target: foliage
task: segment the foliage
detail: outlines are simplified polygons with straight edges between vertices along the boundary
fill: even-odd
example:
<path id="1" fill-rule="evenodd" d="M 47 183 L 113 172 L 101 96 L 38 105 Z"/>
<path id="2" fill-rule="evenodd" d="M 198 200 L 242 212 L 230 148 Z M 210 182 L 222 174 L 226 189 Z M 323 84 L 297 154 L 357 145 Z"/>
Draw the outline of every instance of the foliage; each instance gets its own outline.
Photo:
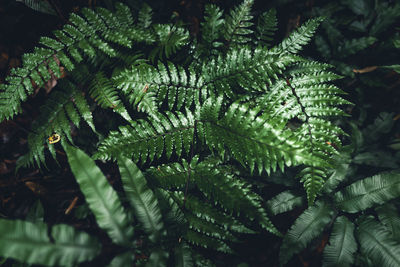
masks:
<path id="1" fill-rule="evenodd" d="M 325 184 L 315 206 L 307 208 L 296 220 L 284 237 L 280 253 L 281 264 L 287 264 L 293 255 L 300 252 L 311 244 L 313 240 L 320 239 L 323 233 L 330 232 L 329 245 L 325 246 L 323 254 L 323 266 L 365 266 L 366 262 L 373 265 L 397 266 L 400 259 L 397 252 L 400 248 L 400 244 L 397 238 L 399 212 L 398 211 L 400 192 L 400 170 L 398 166 L 399 158 L 387 156 L 391 161 L 382 167 L 387 171 L 374 171 L 378 174 L 366 178 L 362 176 L 363 165 L 378 166 L 374 160 L 367 160 L 360 161 L 360 155 L 369 155 L 371 150 L 384 134 L 393 130 L 393 114 L 383 113 L 373 123 L 360 132 L 356 127 L 353 132 L 354 143 L 343 148 L 340 155 L 342 159 Z M 282 206 L 282 211 L 288 211 L 299 205 L 300 196 L 285 190 L 267 203 L 271 209 Z M 390 153 L 390 147 L 381 153 L 385 155 Z"/>
<path id="2" fill-rule="evenodd" d="M 59 135 L 72 172 L 98 225 L 121 250 L 109 265 L 145 264 L 149 266 L 210 265 L 203 257 L 208 250 L 221 255 L 234 253 L 242 236 L 267 231 L 281 237 L 281 232 L 271 222 L 267 210 L 273 215 L 287 211 L 306 202 L 294 192 L 284 193 L 269 202 L 266 210 L 261 194 L 256 189 L 255 179 L 270 176 L 279 171 L 285 173 L 289 167 L 297 167 L 297 176 L 304 186 L 309 207 L 285 237 L 281 258 L 283 263 L 324 230 L 325 226 L 336 214 L 331 203 L 324 200 L 313 203 L 322 190 L 341 146 L 341 137 L 344 133 L 330 118 L 339 118 L 345 115 L 340 106 L 351 104 L 340 96 L 344 93 L 331 82 L 342 77 L 330 71 L 333 66 L 301 57 L 299 53 L 311 40 L 322 18 L 310 19 L 274 47 L 272 39 L 277 28 L 276 12 L 272 10 L 261 14 L 253 25 L 252 0 L 246 0 L 226 14 L 215 5 L 207 5 L 199 35 L 192 38 L 182 23 L 152 23 L 150 7 L 145 5 L 136 15 L 125 4 L 117 3 L 113 12 L 103 8 L 81 10 L 81 14 L 72 14 L 68 24 L 54 33 L 55 37 L 42 37 L 38 48 L 24 56 L 23 67 L 14 69 L 0 89 L 0 120 L 12 119 L 23 110 L 23 103 L 34 96 L 34 91 L 50 80 L 57 80 L 68 73 L 52 90 L 41 109 L 41 114 L 33 124 L 28 138 L 29 152 L 18 160 L 19 167 L 40 166 L 50 162 L 49 155 L 56 159 L 59 144 L 45 144 L 47 138 L 54 133 Z M 116 193 L 93 160 L 116 161 L 120 171 L 123 192 Z M 53 258 L 33 259 L 6 251 L 3 256 L 38 264 L 51 265 L 61 260 L 56 253 Z M 95 255 L 89 254 L 66 261 L 66 266 L 91 260 Z M 79 136 L 90 131 L 93 138 L 79 142 Z M 379 201 L 365 200 L 368 207 Z M 386 222 L 394 221 L 385 213 Z M 351 183 L 348 195 L 354 194 Z M 337 226 L 334 232 L 340 232 L 341 226 Z M 33 224 L 21 222 L 28 228 Z M 337 195 L 334 204 L 341 202 Z"/>

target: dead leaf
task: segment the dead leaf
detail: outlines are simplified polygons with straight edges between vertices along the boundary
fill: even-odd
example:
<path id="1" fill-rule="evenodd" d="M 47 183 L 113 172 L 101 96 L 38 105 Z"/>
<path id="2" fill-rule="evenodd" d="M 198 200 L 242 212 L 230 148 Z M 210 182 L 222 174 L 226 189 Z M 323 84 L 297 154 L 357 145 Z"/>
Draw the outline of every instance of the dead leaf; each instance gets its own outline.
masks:
<path id="1" fill-rule="evenodd" d="M 356 73 L 361 73 L 359 74 L 371 72 L 377 69 L 379 67 L 375 66 L 368 66 L 370 67 L 366 67 L 362 69 L 353 69 L 353 72 Z"/>
<path id="2" fill-rule="evenodd" d="M 26 181 L 25 184 L 35 195 L 40 195 L 46 193 L 47 190 L 44 187 L 37 183 L 30 181 Z"/>

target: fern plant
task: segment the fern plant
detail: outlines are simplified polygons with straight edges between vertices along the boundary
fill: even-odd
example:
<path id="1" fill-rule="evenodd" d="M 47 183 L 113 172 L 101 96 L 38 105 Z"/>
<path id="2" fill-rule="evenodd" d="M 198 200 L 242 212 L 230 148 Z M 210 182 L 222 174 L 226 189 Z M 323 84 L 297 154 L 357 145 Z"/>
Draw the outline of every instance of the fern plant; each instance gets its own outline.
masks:
<path id="1" fill-rule="evenodd" d="M 137 165 L 142 171 L 151 189 L 165 199 L 165 207 L 178 207 L 189 227 L 178 237 L 195 249 L 199 247 L 230 253 L 238 235 L 266 230 L 277 235 L 281 234 L 270 221 L 261 198 L 252 188 L 251 177 L 269 175 L 279 169 L 283 172 L 288 165 L 300 167 L 298 176 L 306 191 L 308 202 L 311 206 L 324 183 L 341 143 L 342 130 L 327 119 L 345 115 L 339 106 L 351 104 L 340 96 L 343 92 L 330 82 L 341 77 L 331 72 L 330 65 L 306 59 L 297 54 L 308 44 L 322 19 L 318 18 L 309 20 L 276 46 L 271 47 L 271 37 L 276 29 L 275 11 L 269 11 L 260 15 L 257 26 L 253 27 L 251 8 L 254 1 L 246 0 L 225 15 L 216 5 L 208 5 L 205 10 L 205 19 L 201 24 L 201 35 L 191 38 L 181 23 L 169 24 L 151 23 L 148 5 L 141 9 L 136 23 L 128 6 L 117 2 L 114 13 L 104 8 L 82 9 L 82 15 L 72 14 L 69 23 L 55 33 L 55 38 L 45 37 L 40 39 L 41 46 L 25 56 L 23 66 L 13 70 L 6 83 L 0 86 L 0 120 L 11 119 L 23 110 L 23 104 L 33 93 L 34 89 L 52 78 L 59 79 L 62 73 L 60 65 L 67 70 L 67 78 L 59 82 L 41 108 L 42 113 L 33 124 L 28 140 L 29 152 L 18 161 L 19 167 L 45 164 L 51 156 L 56 159 L 57 144 L 47 144 L 47 138 L 53 134 L 59 135 L 73 172 L 100 227 L 104 229 L 116 244 L 129 247 L 132 230 L 113 191 L 108 188 L 107 193 L 113 200 L 113 205 L 105 202 L 98 190 L 90 172 L 82 170 L 81 162 L 90 162 L 91 169 L 95 170 L 94 163 L 67 143 L 79 145 L 75 136 L 84 131 L 79 129 L 84 124 L 91 129 L 96 140 L 85 140 L 85 148 L 95 160 L 118 161 L 122 178 L 140 171 L 125 166 L 120 158 L 126 158 L 131 166 Z M 125 189 L 148 238 L 152 242 L 164 236 L 161 218 L 152 192 L 137 184 L 140 189 Z M 159 247 L 153 247 L 151 251 L 157 253 L 148 260 L 165 258 Z M 95 115 L 101 111 L 110 125 L 96 125 L 96 120 L 105 119 Z M 144 207 L 157 213 L 151 222 Z M 101 187 L 108 187 L 102 178 Z M 101 176 L 98 171 L 93 171 L 94 176 Z M 138 200 L 143 207 L 135 206 Z"/>
<path id="2" fill-rule="evenodd" d="M 400 179 L 399 160 L 392 156 L 388 150 L 377 153 L 375 148 L 377 141 L 390 131 L 394 125 L 393 114 L 383 113 L 373 123 L 360 133 L 356 127 L 353 134 L 354 142 L 341 151 L 339 163 L 330 176 L 322 189 L 315 206 L 307 208 L 297 219 L 285 235 L 280 250 L 280 261 L 282 265 L 288 263 L 294 255 L 301 252 L 315 240 L 319 241 L 328 233 L 327 246 L 323 245 L 323 266 L 375 266 L 380 264 L 384 266 L 398 266 L 399 262 L 400 243 L 398 242 L 399 216 L 398 208 L 400 193 L 399 183 Z M 268 201 L 267 205 L 271 213 L 275 215 L 289 211 L 303 204 L 303 196 L 292 190 L 286 190 Z M 376 174 L 369 177 L 362 176 L 364 166 L 372 166 Z M 386 171 L 377 171 L 383 168 Z M 372 173 L 369 168 L 368 173 Z"/>
<path id="3" fill-rule="evenodd" d="M 180 226 L 184 225 L 183 217 L 178 207 L 165 192 L 159 190 L 157 194 L 148 188 L 143 174 L 131 160 L 120 157 L 118 163 L 126 198 L 131 206 L 127 209 L 123 207 L 117 193 L 111 186 L 103 174 L 92 159 L 81 150 L 65 144 L 64 147 L 73 173 L 89 207 L 94 216 L 99 227 L 105 231 L 114 243 L 124 248 L 109 264 L 109 266 L 127 266 L 133 263 L 135 254 L 139 254 L 144 248 L 134 245 L 143 240 L 143 234 L 140 234 L 139 227 L 146 233 L 147 237 L 144 242 L 151 242 L 153 247 L 146 266 L 165 266 L 166 258 L 174 243 L 175 253 L 171 255 L 175 266 L 190 266 L 191 260 L 190 252 L 183 241 L 177 241 L 180 234 Z M 0 219 L 0 237 L 1 241 L 0 252 L 2 256 L 31 264 L 37 264 L 49 266 L 74 266 L 79 263 L 90 261 L 101 252 L 101 245 L 98 239 L 74 228 L 63 224 L 48 226 L 42 222 Z M 166 231 L 164 224 L 176 225 Z M 139 222 L 135 223 L 132 219 L 133 213 Z M 159 204 L 164 201 L 164 205 Z"/>

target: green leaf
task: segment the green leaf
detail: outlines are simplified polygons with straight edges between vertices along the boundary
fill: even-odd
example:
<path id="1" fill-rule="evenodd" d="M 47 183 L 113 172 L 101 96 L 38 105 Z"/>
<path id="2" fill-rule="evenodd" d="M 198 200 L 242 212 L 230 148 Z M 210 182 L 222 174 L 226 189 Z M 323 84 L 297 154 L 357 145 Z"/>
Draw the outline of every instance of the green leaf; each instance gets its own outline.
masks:
<path id="1" fill-rule="evenodd" d="M 47 14 L 53 15 L 57 15 L 56 11 L 54 10 L 50 4 L 50 3 L 45 0 L 16 0 L 16 2 L 20 2 L 23 3 L 30 8 L 37 11 Z"/>
<path id="2" fill-rule="evenodd" d="M 132 266 L 134 259 L 134 253 L 129 251 L 118 255 L 114 257 L 108 266 L 109 267 L 119 267 Z"/>
<path id="3" fill-rule="evenodd" d="M 277 29 L 277 26 L 276 9 L 270 9 L 270 10 L 261 14 L 258 19 L 257 28 L 257 36 L 260 41 L 262 41 L 263 44 L 270 47 L 273 40 L 273 37 Z"/>
<path id="4" fill-rule="evenodd" d="M 276 47 L 273 50 L 277 52 L 288 52 L 294 54 L 301 50 L 304 45 L 308 44 L 315 32 L 320 23 L 323 21 L 323 18 L 314 18 L 306 22 L 292 33 Z"/>
<path id="5" fill-rule="evenodd" d="M 360 225 L 357 229 L 358 237 L 360 245 L 361 252 L 365 255 L 372 260 L 374 266 L 396 267 L 400 266 L 400 245 L 399 241 L 392 238 L 389 231 L 386 230 L 384 226 L 380 224 L 370 216 L 361 221 Z"/>
<path id="6" fill-rule="evenodd" d="M 379 219 L 386 227 L 391 233 L 394 239 L 399 240 L 400 240 L 400 219 L 399 212 L 397 208 L 394 204 L 387 203 L 387 204 L 381 206 L 377 208 L 376 209 Z"/>
<path id="7" fill-rule="evenodd" d="M 49 266 L 76 266 L 78 263 L 91 260 L 100 253 L 101 247 L 97 240 L 86 233 L 77 231 L 71 226 L 59 224 L 52 227 L 50 231 L 51 237 L 48 234 L 48 228 L 46 224 L 39 222 L 33 223 L 25 221 L 0 219 L 0 257 L 12 258 L 19 261 L 32 264 L 39 264 Z"/>
<path id="8" fill-rule="evenodd" d="M 394 115 L 393 113 L 381 112 L 378 116 L 374 121 L 374 123 L 366 127 L 362 132 L 366 139 L 370 142 L 372 142 L 378 140 L 382 135 L 383 134 L 389 133 L 393 126 L 395 121 L 393 119 Z"/>
<path id="9" fill-rule="evenodd" d="M 373 10 L 372 4 L 373 2 L 372 1 L 362 0 L 343 0 L 340 2 L 348 6 L 349 9 L 353 11 L 356 15 L 362 15 L 365 17 L 367 17 Z"/>
<path id="10" fill-rule="evenodd" d="M 328 194 L 335 190 L 338 185 L 343 181 L 346 179 L 346 175 L 351 171 L 350 166 L 348 163 L 340 163 L 335 169 L 334 171 L 329 177 L 325 183 L 321 190 L 322 193 Z"/>
<path id="11" fill-rule="evenodd" d="M 180 267 L 191 267 L 193 266 L 193 262 L 190 248 L 184 243 L 182 243 L 177 247 L 175 249 L 175 265 L 173 266 Z"/>
<path id="12" fill-rule="evenodd" d="M 365 49 L 370 46 L 378 40 L 374 37 L 362 37 L 357 39 L 345 40 L 338 48 L 338 53 L 337 57 L 342 58 L 344 58 L 353 55 L 362 50 Z"/>
<path id="13" fill-rule="evenodd" d="M 351 266 L 354 262 L 354 254 L 357 250 L 357 243 L 354 236 L 354 224 L 344 216 L 341 216 L 336 219 L 334 223 L 332 232 L 329 241 L 328 245 L 325 247 L 323 255 L 323 266 L 342 266 L 340 267 Z"/>
<path id="14" fill-rule="evenodd" d="M 279 258 L 282 265 L 286 264 L 292 257 L 295 254 L 300 252 L 307 247 L 307 246 L 313 239 L 317 237 L 322 233 L 324 229 L 331 220 L 335 213 L 331 207 L 324 202 L 316 202 L 315 205 L 310 207 L 301 214 L 296 220 L 290 229 L 283 238 L 283 242 L 280 249 Z"/>
<path id="15" fill-rule="evenodd" d="M 149 259 L 145 266 L 148 267 L 153 267 L 155 266 L 160 267 L 164 267 L 166 266 L 166 262 L 168 258 L 168 252 L 166 252 L 160 249 L 156 249 L 158 250 L 153 250 L 153 251 L 150 255 Z"/>
<path id="16" fill-rule="evenodd" d="M 387 151 L 381 151 L 377 149 L 372 150 L 374 151 L 368 152 L 360 153 L 355 156 L 352 161 L 356 164 L 363 164 L 380 168 L 390 168 L 394 169 L 399 167 L 399 166 L 396 161 L 393 157 L 391 153 Z"/>
<path id="17" fill-rule="evenodd" d="M 133 228 L 130 224 L 128 216 L 123 207 L 115 190 L 111 186 L 104 175 L 91 158 L 81 150 L 73 147 L 63 142 L 63 147 L 66 152 L 71 169 L 89 206 L 95 217 L 98 225 L 107 232 L 111 239 L 117 244 L 123 245 L 125 246 L 130 245 L 133 234 Z"/>
<path id="18" fill-rule="evenodd" d="M 378 174 L 377 175 L 360 180 L 348 186 L 334 195 L 334 201 L 339 208 L 346 212 L 355 213 L 366 209 L 378 204 L 382 204 L 390 200 L 400 196 L 400 173 L 394 171 L 392 172 L 386 172 Z"/>
<path id="19" fill-rule="evenodd" d="M 157 242 L 160 237 L 163 227 L 162 216 L 157 199 L 152 191 L 147 187 L 147 183 L 144 176 L 137 166 L 130 159 L 119 156 L 118 159 L 118 164 L 124 189 L 126 195 L 131 205 L 134 209 L 135 213 L 145 230 L 150 235 L 149 238 L 152 242 Z"/>
<path id="20" fill-rule="evenodd" d="M 291 191 L 284 191 L 273 198 L 271 199 L 266 203 L 267 207 L 272 214 L 275 215 L 289 211 L 295 208 L 296 207 L 303 205 L 304 200 L 303 196 L 302 196 Z"/>

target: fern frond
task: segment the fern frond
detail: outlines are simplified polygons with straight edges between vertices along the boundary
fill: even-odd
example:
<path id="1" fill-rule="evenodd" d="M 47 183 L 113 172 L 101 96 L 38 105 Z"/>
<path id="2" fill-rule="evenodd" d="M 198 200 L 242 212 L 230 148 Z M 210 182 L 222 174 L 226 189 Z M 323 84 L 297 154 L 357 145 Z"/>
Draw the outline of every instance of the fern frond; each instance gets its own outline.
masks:
<path id="1" fill-rule="evenodd" d="M 238 161 L 252 172 L 257 164 L 259 172 L 265 170 L 269 173 L 271 169 L 275 171 L 278 165 L 282 171 L 285 165 L 290 166 L 308 162 L 312 166 L 317 165 L 320 160 L 310 155 L 302 149 L 297 140 L 294 136 L 291 131 L 286 130 L 280 125 L 271 125 L 272 121 L 264 120 L 266 118 L 261 117 L 257 117 L 258 110 L 252 110 L 247 106 L 236 103 L 232 104 L 221 119 L 219 119 L 220 101 L 223 99 L 215 100 L 210 97 L 203 106 L 200 113 L 200 120 L 204 123 L 199 123 L 197 127 L 199 136 L 205 139 L 205 143 L 213 150 L 219 152 L 220 156 L 224 154 L 226 150 Z"/>
<path id="2" fill-rule="evenodd" d="M 398 198 L 400 195 L 400 173 L 395 171 L 391 172 L 387 172 L 378 174 L 358 181 L 348 186 L 334 195 L 335 204 L 344 211 L 352 213 L 364 210 L 378 204 L 382 204 L 392 199 Z"/>
<path id="3" fill-rule="evenodd" d="M 233 94 L 241 92 L 239 88 L 252 92 L 257 91 L 266 91 L 266 85 L 271 84 L 274 79 L 278 79 L 278 77 L 288 65 L 299 60 L 298 57 L 291 55 L 278 55 L 262 48 L 250 49 L 246 48 L 236 49 L 229 52 L 224 56 L 220 56 L 208 62 L 202 66 L 202 75 L 205 85 L 212 94 L 217 95 L 226 94 L 229 98 L 233 98 Z"/>
<path id="4" fill-rule="evenodd" d="M 66 142 L 62 141 L 62 144 L 67 155 L 71 170 L 74 175 L 87 202 L 96 219 L 98 225 L 107 232 L 111 239 L 117 244 L 125 246 L 129 246 L 132 240 L 134 230 L 129 221 L 128 216 L 120 201 L 116 191 L 113 189 L 100 169 L 90 157 L 82 151 L 67 144 Z"/>
<path id="5" fill-rule="evenodd" d="M 324 259 L 323 262 L 323 266 L 353 266 L 354 260 L 354 254 L 357 250 L 357 244 L 356 240 L 354 236 L 354 224 L 344 216 L 341 216 L 336 219 L 334 223 L 332 232 L 329 240 L 329 244 L 325 248 L 323 254 Z"/>
<path id="6" fill-rule="evenodd" d="M 54 225 L 49 229 L 47 225 L 42 222 L 37 222 L 33 223 L 25 221 L 0 219 L 0 253 L 1 257 L 12 258 L 19 261 L 31 264 L 37 264 L 49 266 L 72 266 L 82 262 L 91 260 L 101 252 L 101 246 L 97 239 L 90 236 L 86 233 L 77 231 L 72 227 L 67 225 L 62 224 Z"/>
<path id="7" fill-rule="evenodd" d="M 184 197 L 183 193 L 178 192 L 174 192 L 172 196 L 177 203 L 181 206 L 183 206 L 183 202 L 185 198 L 185 204 L 186 210 L 201 219 L 214 224 L 217 224 L 224 228 L 225 230 L 237 233 L 256 233 L 247 227 L 240 221 L 233 216 L 228 214 L 222 210 L 207 202 L 205 202 L 194 196 L 190 195 Z"/>
<path id="8" fill-rule="evenodd" d="M 167 111 L 165 115 L 157 113 L 147 120 L 137 120 L 126 126 L 121 126 L 118 131 L 112 131 L 110 134 L 102 143 L 94 157 L 98 159 L 106 159 L 115 158 L 119 155 L 123 155 L 129 158 L 133 158 L 135 162 L 139 161 L 146 162 L 147 160 L 152 161 L 161 157 L 164 152 L 169 159 L 174 151 L 179 154 L 183 152 L 188 153 L 193 141 L 193 137 L 195 130 L 195 121 L 192 113 L 187 110 L 185 115 L 177 111 L 177 115 Z"/>
<path id="9" fill-rule="evenodd" d="M 201 234 L 201 233 L 191 229 L 189 230 L 188 230 L 185 236 L 185 239 L 191 244 L 221 252 L 226 253 L 232 254 L 233 252 L 231 248 L 224 242 L 218 239 L 212 238 L 206 235 Z"/>
<path id="10" fill-rule="evenodd" d="M 253 17 L 251 14 L 251 8 L 253 4 L 253 0 L 244 0 L 240 5 L 232 9 L 229 14 L 225 18 L 225 22 L 223 32 L 224 38 L 228 45 L 233 46 L 238 45 L 242 45 L 247 43 L 252 39 L 248 36 L 254 32 L 250 28 L 253 24 L 251 21 Z"/>
<path id="11" fill-rule="evenodd" d="M 138 27 L 146 29 L 147 28 L 149 28 L 152 23 L 152 19 L 153 13 L 152 9 L 148 4 L 144 3 L 143 4 L 138 14 Z"/>
<path id="12" fill-rule="evenodd" d="M 61 80 L 58 86 L 58 90 L 55 90 L 50 96 L 45 105 L 41 107 L 41 113 L 37 119 L 32 123 L 32 132 L 28 136 L 29 152 L 18 160 L 17 167 L 26 167 L 35 163 L 38 166 L 45 163 L 45 157 L 44 152 L 48 137 L 55 133 L 59 134 L 62 138 L 66 138 L 72 143 L 72 139 L 70 125 L 71 123 L 78 128 L 82 119 L 96 132 L 91 112 L 86 100 L 75 84 L 68 80 Z M 56 158 L 54 146 L 49 143 L 47 147 L 54 159 Z"/>
<path id="13" fill-rule="evenodd" d="M 104 73 L 98 72 L 94 77 L 89 87 L 89 93 L 91 97 L 95 100 L 100 107 L 105 108 L 111 108 L 115 112 L 121 115 L 124 119 L 128 121 L 133 121 L 126 109 L 119 96 L 118 91 L 114 86 L 110 80 L 105 77 Z"/>
<path id="14" fill-rule="evenodd" d="M 130 160 L 121 156 L 118 159 L 118 164 L 125 193 L 131 205 L 134 209 L 136 214 L 144 229 L 149 235 L 149 239 L 153 242 L 159 241 L 163 227 L 161 212 L 156 198 L 152 191 L 148 187 L 145 179 L 142 173 L 134 163 Z"/>
<path id="15" fill-rule="evenodd" d="M 189 34 L 187 30 L 181 27 L 164 24 L 157 24 L 153 26 L 156 38 L 157 46 L 151 51 L 149 55 L 149 59 L 153 62 L 158 61 L 155 59 L 161 59 L 165 56 L 166 59 L 169 59 L 171 55 L 175 53 L 180 48 L 188 44 Z"/>
<path id="16" fill-rule="evenodd" d="M 279 79 L 273 83 L 268 93 L 256 99 L 255 102 L 260 105 L 269 120 L 275 119 L 291 128 L 290 120 L 295 119 L 300 120 L 300 125 L 295 125 L 294 133 L 297 137 L 299 141 L 301 140 L 305 149 L 314 156 L 319 158 L 323 164 L 319 165 L 310 166 L 306 168 L 298 175 L 303 183 L 307 192 L 308 200 L 310 204 L 314 201 L 316 195 L 322 187 L 327 176 L 327 172 L 330 167 L 329 163 L 331 155 L 338 153 L 332 144 L 341 144 L 339 136 L 345 133 L 341 129 L 326 120 L 326 116 L 344 116 L 343 111 L 337 108 L 337 104 L 342 105 L 350 104 L 349 102 L 341 98 L 342 91 L 334 86 L 326 83 L 341 77 L 325 70 L 331 66 L 303 60 L 292 65 L 286 73 L 292 77 L 285 80 Z"/>
<path id="17" fill-rule="evenodd" d="M 394 267 L 400 265 L 400 244 L 397 240 L 392 238 L 389 231 L 386 230 L 384 226 L 380 224 L 370 216 L 365 218 L 361 221 L 360 225 L 357 230 L 358 237 L 362 253 L 372 260 L 372 261 L 375 266 L 383 266 Z"/>
<path id="18" fill-rule="evenodd" d="M 234 177 L 228 173 L 222 170 L 217 168 L 212 164 L 207 164 L 206 162 L 202 162 L 192 171 L 193 178 L 197 186 L 204 194 L 208 198 L 217 202 L 227 213 L 232 214 L 242 215 L 249 219 L 258 221 L 263 228 L 277 235 L 281 235 L 275 227 L 270 221 L 260 203 L 260 197 L 251 191 L 249 187 L 242 181 Z"/>
<path id="19" fill-rule="evenodd" d="M 308 244 L 315 238 L 320 235 L 326 226 L 332 219 L 335 213 L 331 207 L 324 202 L 316 202 L 314 206 L 311 206 L 306 210 L 298 217 L 293 225 L 283 238 L 283 242 L 280 249 L 279 259 L 281 264 L 285 264 L 291 259 L 294 254 L 298 253 L 307 247 Z"/>
<path id="20" fill-rule="evenodd" d="M 147 170 L 145 174 L 147 180 L 159 188 L 168 189 L 184 189 L 186 182 L 189 177 L 189 170 L 181 164 L 174 162 L 175 163 L 164 164 L 156 167 L 152 167 Z"/>
<path id="21" fill-rule="evenodd" d="M 277 26 L 276 9 L 271 9 L 268 11 L 263 13 L 259 16 L 256 31 L 257 29 L 256 35 L 258 39 L 258 40 L 255 45 L 261 44 L 264 46 L 271 47 L 274 35 L 277 30 Z"/>
<path id="22" fill-rule="evenodd" d="M 388 203 L 385 204 L 375 209 L 378 215 L 379 219 L 386 228 L 391 232 L 392 236 L 395 240 L 400 240 L 400 218 L 399 213 L 397 208 L 394 204 Z"/>
<path id="23" fill-rule="evenodd" d="M 174 257 L 175 262 L 175 266 L 190 267 L 197 266 L 199 265 L 193 265 L 193 260 L 191 251 L 187 244 L 184 242 L 175 249 L 175 259 Z"/>
<path id="24" fill-rule="evenodd" d="M 44 0 L 16 0 L 16 2 L 20 2 L 24 4 L 30 8 L 37 11 L 48 14 L 53 15 L 57 15 L 57 13 L 56 12 L 48 2 Z"/>
<path id="25" fill-rule="evenodd" d="M 357 39 L 345 40 L 337 49 L 337 54 L 338 58 L 344 58 L 352 55 L 372 45 L 373 43 L 377 41 L 376 37 L 368 36 L 366 37 L 362 37 Z"/>
<path id="26" fill-rule="evenodd" d="M 221 9 L 215 5 L 211 4 L 207 4 L 204 11 L 205 15 L 204 16 L 204 22 L 201 23 L 202 40 L 201 44 L 210 49 L 219 47 L 223 45 L 222 40 L 222 28 L 224 24 L 224 20 L 222 17 L 223 13 Z"/>
<path id="27" fill-rule="evenodd" d="M 188 220 L 190 229 L 203 234 L 203 235 L 211 237 L 222 241 L 226 243 L 229 242 L 238 242 L 237 238 L 228 231 L 218 225 L 193 215 L 187 213 L 185 216 Z"/>
<path id="28" fill-rule="evenodd" d="M 275 215 L 289 211 L 293 209 L 298 206 L 302 205 L 304 200 L 303 196 L 300 195 L 290 191 L 284 191 L 277 195 L 271 199 L 266 203 L 268 210 L 273 214 L 271 215 Z"/>
<path id="29" fill-rule="evenodd" d="M 0 121 L 11 118 L 21 111 L 20 106 L 22 101 L 26 100 L 28 95 L 33 94 L 33 87 L 31 80 L 39 87 L 43 86 L 45 82 L 51 79 L 51 75 L 61 76 L 59 65 L 65 66 L 67 70 L 72 71 L 75 67 L 74 60 L 76 64 L 83 60 L 83 55 L 90 57 L 95 57 L 97 50 L 111 57 L 117 56 L 117 52 L 111 43 L 127 47 L 131 46 L 132 41 L 140 41 L 152 42 L 152 38 L 148 37 L 143 31 L 133 27 L 131 23 L 132 19 L 129 15 L 129 8 L 121 4 L 117 4 L 117 12 L 114 14 L 103 8 L 98 8 L 95 12 L 88 9 L 83 9 L 84 17 L 74 14 L 70 16 L 70 24 L 65 25 L 62 30 L 58 30 L 54 32 L 56 39 L 47 37 L 43 37 L 39 40 L 42 47 L 35 48 L 33 53 L 25 54 L 23 58 L 23 66 L 20 68 L 15 68 L 6 80 L 7 84 L 0 86 Z"/>
<path id="30" fill-rule="evenodd" d="M 292 53 L 294 54 L 300 51 L 304 45 L 308 44 L 315 32 L 320 23 L 323 21 L 323 18 L 315 18 L 309 20 L 293 32 L 284 40 L 278 45 L 272 49 L 274 51 L 278 53 Z"/>
<path id="31" fill-rule="evenodd" d="M 134 259 L 134 255 L 130 252 L 124 252 L 126 253 L 122 253 L 115 256 L 107 266 L 110 267 L 115 267 L 128 266 L 133 264 Z"/>
<path id="32" fill-rule="evenodd" d="M 176 66 L 170 63 L 166 66 L 160 62 L 156 68 L 146 64 L 142 64 L 135 66 L 120 73 L 113 78 L 116 84 L 129 98 L 130 103 L 143 109 L 146 113 L 151 113 L 166 102 L 171 110 L 175 105 L 178 110 L 184 105 L 189 107 L 194 101 L 199 102 L 202 84 L 198 82 L 195 74 L 190 69 L 188 74 L 182 67 Z"/>

